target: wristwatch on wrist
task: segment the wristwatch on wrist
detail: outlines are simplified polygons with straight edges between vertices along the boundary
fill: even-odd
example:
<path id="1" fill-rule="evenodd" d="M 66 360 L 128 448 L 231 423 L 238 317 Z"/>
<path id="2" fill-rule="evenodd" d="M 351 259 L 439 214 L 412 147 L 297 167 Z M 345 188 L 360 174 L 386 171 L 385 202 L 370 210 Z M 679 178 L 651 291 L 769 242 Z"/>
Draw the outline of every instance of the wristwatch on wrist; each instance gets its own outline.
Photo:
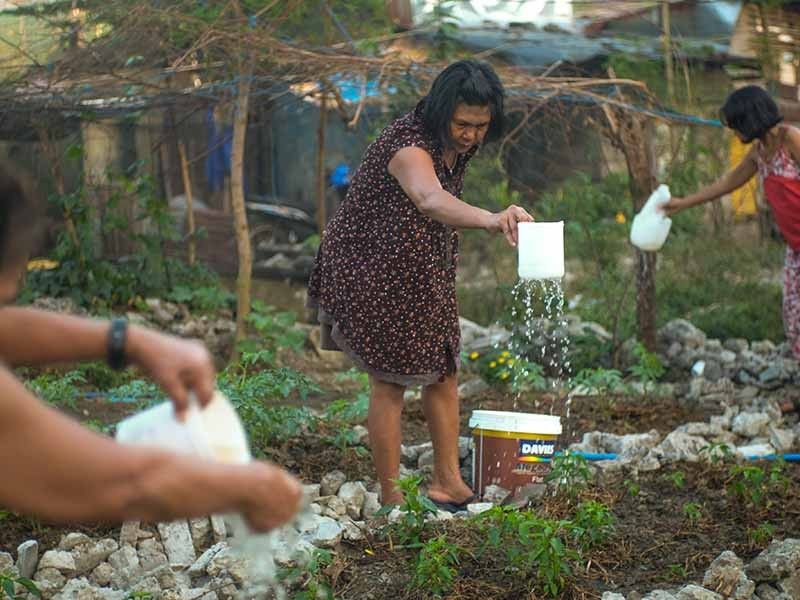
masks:
<path id="1" fill-rule="evenodd" d="M 128 324 L 126 319 L 117 318 L 112 320 L 108 336 L 107 358 L 109 366 L 113 369 L 120 370 L 126 366 L 125 353 L 124 351 Z"/>

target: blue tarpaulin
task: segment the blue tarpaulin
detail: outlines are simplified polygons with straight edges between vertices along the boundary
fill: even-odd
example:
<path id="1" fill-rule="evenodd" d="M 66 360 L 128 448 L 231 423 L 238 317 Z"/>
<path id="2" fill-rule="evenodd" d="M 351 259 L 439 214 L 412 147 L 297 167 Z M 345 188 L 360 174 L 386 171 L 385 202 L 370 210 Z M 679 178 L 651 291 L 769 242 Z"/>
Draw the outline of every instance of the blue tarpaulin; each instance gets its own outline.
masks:
<path id="1" fill-rule="evenodd" d="M 218 130 L 212 107 L 207 110 L 206 118 L 209 135 L 209 146 L 206 161 L 206 176 L 209 192 L 216 192 L 222 190 L 226 176 L 230 176 L 231 170 L 231 157 L 233 130 L 231 125 Z"/>

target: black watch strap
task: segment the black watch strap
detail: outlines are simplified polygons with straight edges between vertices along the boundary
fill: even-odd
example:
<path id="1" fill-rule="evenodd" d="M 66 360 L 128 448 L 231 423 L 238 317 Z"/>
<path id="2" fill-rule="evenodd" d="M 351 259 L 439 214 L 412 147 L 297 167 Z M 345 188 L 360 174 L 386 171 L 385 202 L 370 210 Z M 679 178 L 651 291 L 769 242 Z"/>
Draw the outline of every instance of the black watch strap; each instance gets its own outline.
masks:
<path id="1" fill-rule="evenodd" d="M 125 346 L 127 329 L 127 319 L 117 318 L 112 320 L 108 336 L 108 340 L 107 357 L 109 366 L 114 369 L 119 370 L 124 368 L 126 363 L 124 350 Z"/>

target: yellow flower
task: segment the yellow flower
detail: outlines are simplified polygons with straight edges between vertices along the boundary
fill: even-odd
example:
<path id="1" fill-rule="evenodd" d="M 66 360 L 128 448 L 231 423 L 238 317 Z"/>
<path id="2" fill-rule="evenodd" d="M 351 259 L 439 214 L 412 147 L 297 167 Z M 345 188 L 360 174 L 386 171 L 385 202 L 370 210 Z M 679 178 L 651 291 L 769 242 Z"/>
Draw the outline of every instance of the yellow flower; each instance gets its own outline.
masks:
<path id="1" fill-rule="evenodd" d="M 501 356 L 506 357 L 510 356 L 510 352 L 506 350 L 501 353 Z"/>
<path id="2" fill-rule="evenodd" d="M 509 359 L 507 362 L 508 367 L 509 366 L 513 366 L 514 362 L 514 360 L 513 359 Z"/>
<path id="3" fill-rule="evenodd" d="M 468 355 L 471 360 L 475 360 L 480 356 L 478 352 L 477 351 L 474 351 Z"/>
<path id="4" fill-rule="evenodd" d="M 59 263 L 45 258 L 31 259 L 27 264 L 27 271 L 49 270 L 56 269 L 59 265 Z"/>
<path id="5" fill-rule="evenodd" d="M 494 369 L 497 365 L 498 364 L 494 361 L 492 361 L 489 363 L 489 367 L 492 369 Z"/>
<path id="6" fill-rule="evenodd" d="M 625 214 L 621 212 L 617 212 L 615 216 L 615 221 L 619 224 L 624 224 L 626 223 L 626 219 Z"/>
<path id="7" fill-rule="evenodd" d="M 496 360 L 500 364 L 502 364 L 506 362 L 506 358 L 502 356 Z"/>
<path id="8" fill-rule="evenodd" d="M 500 374 L 500 378 L 503 380 L 504 380 L 508 379 L 509 375 L 510 374 L 506 371 L 505 371 Z"/>

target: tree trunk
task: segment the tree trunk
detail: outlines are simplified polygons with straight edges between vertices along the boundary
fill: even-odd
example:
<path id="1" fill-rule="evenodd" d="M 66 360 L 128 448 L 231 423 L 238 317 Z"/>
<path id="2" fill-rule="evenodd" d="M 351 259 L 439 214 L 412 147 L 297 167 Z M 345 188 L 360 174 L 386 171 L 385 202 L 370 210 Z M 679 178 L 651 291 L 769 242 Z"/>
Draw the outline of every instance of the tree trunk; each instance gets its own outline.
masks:
<path id="1" fill-rule="evenodd" d="M 655 152 L 653 147 L 654 135 L 652 124 L 643 119 L 632 114 L 606 107 L 604 108 L 615 143 L 624 153 L 629 174 L 629 187 L 633 201 L 634 213 L 638 212 L 656 186 Z M 638 338 L 650 352 L 656 348 L 656 290 L 655 286 L 656 254 L 642 251 L 637 248 L 635 252 L 636 256 L 636 305 L 638 332 Z"/>
<path id="2" fill-rule="evenodd" d="M 246 334 L 247 318 L 249 314 L 251 301 L 252 253 L 245 204 L 243 168 L 248 117 L 249 97 L 254 63 L 248 62 L 241 72 L 236 94 L 231 157 L 231 203 L 237 244 L 238 260 L 238 272 L 236 285 L 237 295 L 236 342 L 242 341 Z"/>

